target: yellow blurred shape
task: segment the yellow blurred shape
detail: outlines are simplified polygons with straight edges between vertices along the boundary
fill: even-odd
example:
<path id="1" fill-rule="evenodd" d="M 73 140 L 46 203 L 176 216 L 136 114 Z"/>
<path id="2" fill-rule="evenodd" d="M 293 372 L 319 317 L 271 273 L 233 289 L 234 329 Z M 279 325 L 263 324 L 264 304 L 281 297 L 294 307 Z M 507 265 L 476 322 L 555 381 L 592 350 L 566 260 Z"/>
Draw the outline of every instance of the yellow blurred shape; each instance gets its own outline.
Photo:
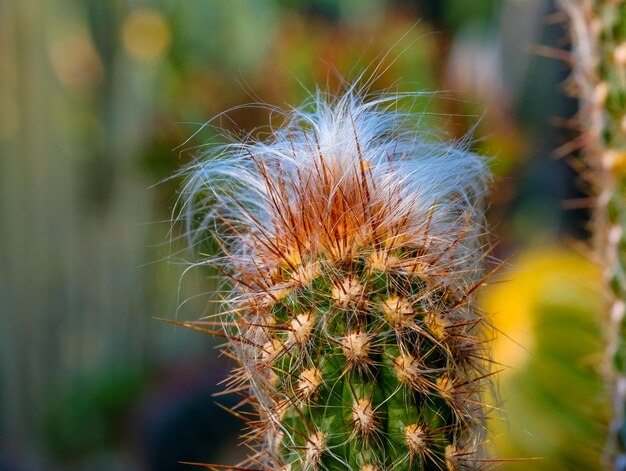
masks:
<path id="1" fill-rule="evenodd" d="M 163 55 L 169 48 L 171 41 L 171 33 L 169 25 L 163 15 L 157 11 L 148 9 L 138 9 L 129 14 L 123 22 L 122 31 L 122 39 L 124 48 L 129 55 L 135 59 L 142 61 L 149 61 L 157 59 Z"/>
<path id="2" fill-rule="evenodd" d="M 606 167 L 613 172 L 616 177 L 623 176 L 626 172 L 626 150 L 620 149 L 610 149 L 605 151 L 602 157 L 603 162 Z"/>
<path id="3" fill-rule="evenodd" d="M 557 246 L 530 249 L 511 263 L 512 269 L 503 276 L 504 281 L 486 287 L 481 300 L 483 309 L 493 316 L 493 322 L 499 333 L 495 350 L 495 361 L 508 366 L 498 378 L 498 398 L 490 398 L 504 411 L 500 417 L 495 413 L 489 425 L 495 457 L 505 460 L 499 468 L 508 471 L 568 471 L 574 469 L 597 471 L 600 467 L 600 451 L 603 445 L 606 411 L 606 400 L 598 371 L 603 359 L 600 319 L 601 301 L 601 271 L 582 256 Z"/>
<path id="4" fill-rule="evenodd" d="M 599 269 L 579 255 L 558 246 L 531 250 L 510 264 L 515 268 L 503 276 L 504 281 L 486 287 L 481 298 L 482 306 L 489 314 L 498 333 L 494 349 L 495 361 L 510 367 L 505 370 L 505 374 L 523 366 L 532 354 L 535 344 L 534 327 L 537 304 L 545 300 L 566 300 L 574 292 L 584 291 L 589 297 L 596 297 L 600 291 L 600 273 Z"/>
<path id="5" fill-rule="evenodd" d="M 54 72 L 61 84 L 68 89 L 81 89 L 90 87 L 100 79 L 102 75 L 102 64 L 97 52 L 91 40 L 85 32 L 76 32 L 71 34 L 66 34 L 52 41 L 50 48 L 50 58 Z"/>

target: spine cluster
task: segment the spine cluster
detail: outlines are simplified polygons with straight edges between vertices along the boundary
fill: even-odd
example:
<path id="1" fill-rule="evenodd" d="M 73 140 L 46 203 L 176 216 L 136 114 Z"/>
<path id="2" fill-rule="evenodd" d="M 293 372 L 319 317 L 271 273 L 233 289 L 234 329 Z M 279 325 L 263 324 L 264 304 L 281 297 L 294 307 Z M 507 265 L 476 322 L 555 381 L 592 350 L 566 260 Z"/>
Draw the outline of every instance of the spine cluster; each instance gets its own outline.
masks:
<path id="1" fill-rule="evenodd" d="M 255 451 L 246 464 L 251 469 L 286 470 L 460 470 L 485 468 L 483 390 L 490 380 L 487 318 L 475 307 L 474 292 L 483 283 L 484 229 L 481 202 L 487 179 L 483 160 L 459 146 L 428 142 L 419 130 L 419 116 L 399 111 L 402 101 L 412 97 L 384 97 L 367 102 L 351 92 L 336 101 L 318 96 L 305 108 L 292 112 L 284 129 L 274 130 L 268 140 L 230 144 L 191 167 L 187 202 L 194 220 L 202 222 L 194 235 L 219 238 L 222 253 L 211 258 L 231 279 L 222 319 L 228 354 L 239 363 L 228 385 L 255 406 L 255 415 L 249 418 L 249 444 Z"/>
<path id="2" fill-rule="evenodd" d="M 609 305 L 606 330 L 608 338 L 607 359 L 605 374 L 613 394 L 614 415 L 606 449 L 607 459 L 619 470 L 626 470 L 626 425 L 624 413 L 626 402 L 626 275 L 626 2 L 619 0 L 561 0 L 562 7 L 568 13 L 573 44 L 573 64 L 572 83 L 575 93 L 581 100 L 580 116 L 581 130 L 580 143 L 583 148 L 584 164 L 582 175 L 589 181 L 595 201 L 593 219 L 594 251 L 604 275 L 607 301 Z"/>

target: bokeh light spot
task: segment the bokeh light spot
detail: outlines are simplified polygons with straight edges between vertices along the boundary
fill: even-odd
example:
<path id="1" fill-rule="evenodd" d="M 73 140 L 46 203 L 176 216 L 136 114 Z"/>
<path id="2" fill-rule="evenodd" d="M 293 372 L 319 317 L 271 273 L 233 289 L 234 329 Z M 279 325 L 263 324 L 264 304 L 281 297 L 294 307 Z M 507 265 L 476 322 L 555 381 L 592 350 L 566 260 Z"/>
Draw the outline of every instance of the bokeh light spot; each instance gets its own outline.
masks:
<path id="1" fill-rule="evenodd" d="M 151 61 L 160 58 L 166 53 L 169 48 L 171 40 L 171 32 L 167 21 L 161 13 L 153 10 L 143 9 L 132 11 L 123 22 L 122 31 L 122 38 L 125 51 L 133 58 L 140 61 Z"/>
<path id="2" fill-rule="evenodd" d="M 80 31 L 79 33 L 67 34 L 59 38 L 52 42 L 50 50 L 50 57 L 52 66 L 55 74 L 59 81 L 66 89 L 75 90 L 88 89 L 98 83 L 102 76 L 103 70 L 103 66 L 96 50 L 92 42 L 86 33 Z"/>

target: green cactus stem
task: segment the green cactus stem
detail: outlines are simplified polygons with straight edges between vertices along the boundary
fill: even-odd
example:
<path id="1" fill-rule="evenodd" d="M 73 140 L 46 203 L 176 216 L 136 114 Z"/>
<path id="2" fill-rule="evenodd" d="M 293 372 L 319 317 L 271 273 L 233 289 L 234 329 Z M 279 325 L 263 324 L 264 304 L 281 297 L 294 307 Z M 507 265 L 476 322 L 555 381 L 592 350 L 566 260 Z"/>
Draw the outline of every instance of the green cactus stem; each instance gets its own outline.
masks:
<path id="1" fill-rule="evenodd" d="M 251 469 L 300 470 L 458 470 L 486 468 L 483 391 L 490 379 L 489 330 L 485 315 L 475 307 L 474 291 L 485 282 L 482 201 L 488 175 L 483 160 L 459 146 L 430 141 L 419 127 L 419 115 L 400 111 L 402 102 L 415 97 L 382 97 L 368 103 L 352 92 L 337 100 L 317 96 L 310 105 L 287 116 L 288 123 L 265 140 L 236 143 L 217 150 L 191 168 L 187 198 L 191 219 L 204 222 L 191 234 L 199 238 L 218 236 L 222 252 L 208 261 L 221 267 L 231 280 L 222 319 L 228 354 L 239 362 L 230 381 L 230 389 L 244 395 L 246 403 L 254 403 L 257 415 L 249 420 L 249 443 L 256 451 L 244 465 Z"/>

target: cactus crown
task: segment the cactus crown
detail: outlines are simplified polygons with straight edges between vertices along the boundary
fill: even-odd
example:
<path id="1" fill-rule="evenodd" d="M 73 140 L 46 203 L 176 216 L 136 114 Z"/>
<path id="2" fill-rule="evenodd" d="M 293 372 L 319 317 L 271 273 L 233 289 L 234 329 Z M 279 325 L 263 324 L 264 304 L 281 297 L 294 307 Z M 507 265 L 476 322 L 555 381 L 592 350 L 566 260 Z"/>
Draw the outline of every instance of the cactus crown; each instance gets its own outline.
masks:
<path id="1" fill-rule="evenodd" d="M 193 237 L 218 236 L 222 253 L 209 260 L 221 266 L 232 282 L 222 316 L 229 354 L 239 362 L 229 384 L 255 405 L 257 415 L 250 420 L 250 441 L 256 452 L 249 460 L 257 469 L 327 470 L 482 469 L 484 407 L 480 396 L 489 376 L 487 322 L 473 303 L 473 292 L 484 280 L 482 271 L 484 226 L 481 202 L 488 176 L 484 161 L 459 145 L 448 145 L 426 139 L 419 126 L 421 115 L 402 110 L 402 103 L 416 95 L 382 96 L 367 102 L 352 90 L 336 100 L 318 93 L 306 106 L 291 113 L 284 128 L 273 131 L 267 140 L 251 140 L 226 145 L 191 167 L 187 187 L 187 205 L 192 219 L 201 222 Z"/>

